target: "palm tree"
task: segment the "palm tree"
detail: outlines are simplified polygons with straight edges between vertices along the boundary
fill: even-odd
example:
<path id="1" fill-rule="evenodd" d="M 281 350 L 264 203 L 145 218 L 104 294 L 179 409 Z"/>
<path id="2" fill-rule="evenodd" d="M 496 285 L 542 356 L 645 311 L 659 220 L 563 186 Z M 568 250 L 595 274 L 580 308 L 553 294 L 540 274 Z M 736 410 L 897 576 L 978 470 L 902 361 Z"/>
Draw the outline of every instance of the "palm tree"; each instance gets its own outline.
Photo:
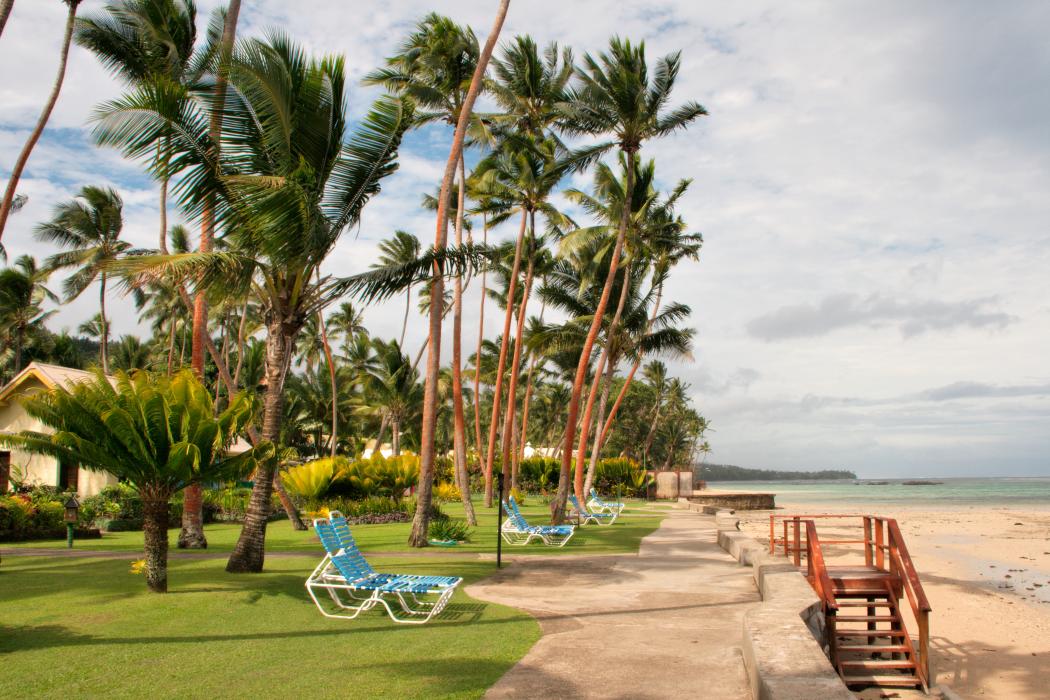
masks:
<path id="1" fill-rule="evenodd" d="M 377 362 L 364 371 L 364 393 L 359 403 L 359 412 L 380 417 L 391 429 L 391 447 L 394 455 L 400 455 L 402 429 L 409 418 L 419 414 L 423 398 L 423 387 L 419 382 L 419 374 L 412 365 L 407 355 L 403 354 L 399 344 L 392 340 L 387 342 L 376 339 L 373 343 L 376 353 Z M 382 440 L 382 431 L 377 440 L 377 450 Z"/>
<path id="2" fill-rule="evenodd" d="M 224 481 L 242 478 L 273 456 L 273 446 L 268 442 L 235 456 L 226 451 L 254 415 L 254 403 L 244 393 L 232 397 L 227 408 L 217 415 L 208 391 L 191 373 L 183 371 L 171 378 L 142 371 L 131 376 L 118 371 L 115 387 L 101 373 L 92 381 L 78 382 L 69 388 L 57 387 L 24 400 L 23 407 L 31 415 L 54 432 L 50 434 L 28 431 L 15 435 L 0 435 L 0 444 L 50 456 L 97 471 L 106 471 L 135 486 L 143 502 L 147 585 L 152 592 L 167 592 L 168 508 L 171 497 L 190 483 Z"/>
<path id="3" fill-rule="evenodd" d="M 30 156 L 45 128 L 59 96 L 64 79 L 77 8 L 82 0 L 62 0 L 66 5 L 68 10 L 60 53 L 58 71 L 49 96 L 33 130 L 23 147 L 12 169 L 3 198 L 0 202 L 0 239 L 2 239 L 7 220 L 12 210 L 18 183 Z M 5 10 L 10 13 L 10 5 Z M 6 23 L 6 13 L 3 19 Z"/>
<path id="4" fill-rule="evenodd" d="M 116 369 L 128 371 L 139 369 L 148 369 L 151 363 L 149 347 L 142 342 L 136 335 L 124 335 L 116 342 L 111 363 Z"/>
<path id="5" fill-rule="evenodd" d="M 549 129 L 562 117 L 558 107 L 568 99 L 567 89 L 574 72 L 573 53 L 567 46 L 559 52 L 558 44 L 553 42 L 546 47 L 541 58 L 536 42 L 528 35 L 516 36 L 499 57 L 493 59 L 493 78 L 486 86 L 503 112 L 489 117 L 505 133 L 524 133 L 540 138 L 549 135 Z"/>
<path id="6" fill-rule="evenodd" d="M 231 88 L 225 107 L 221 148 L 210 143 L 206 106 L 187 91 L 176 89 L 166 98 L 143 90 L 106 106 L 97 132 L 101 141 L 121 146 L 127 155 L 136 156 L 168 134 L 177 133 L 172 147 L 181 156 L 184 173 L 177 189 L 188 212 L 199 215 L 213 210 L 225 226 L 229 250 L 160 257 L 143 260 L 138 267 L 176 274 L 189 270 L 198 276 L 201 291 L 213 285 L 238 290 L 249 288 L 260 304 L 266 328 L 265 391 L 261 439 L 276 442 L 281 432 L 283 389 L 296 340 L 305 322 L 336 300 L 350 287 L 347 280 L 315 275 L 343 232 L 357 221 L 366 202 L 379 191 L 381 179 L 394 172 L 400 139 L 411 121 L 411 107 L 403 101 L 386 97 L 376 102 L 350 141 L 346 141 L 344 64 L 341 57 L 311 58 L 283 35 L 273 33 L 267 41 L 251 39 L 240 43 L 227 71 Z M 257 472 L 244 527 L 227 567 L 230 572 L 259 571 L 263 566 L 265 530 L 276 465 L 266 463 Z M 293 92 L 280 88 L 287 85 L 298 86 Z"/>
<path id="7" fill-rule="evenodd" d="M 413 262 L 420 256 L 421 248 L 419 240 L 412 234 L 398 229 L 391 239 L 383 241 L 379 244 L 379 255 L 376 263 L 372 265 L 372 269 L 394 265 L 403 265 Z M 406 289 L 406 304 L 402 330 L 398 344 L 403 347 L 411 305 L 411 284 Z"/>
<path id="8" fill-rule="evenodd" d="M 0 322 L 3 326 L 3 334 L 10 335 L 14 358 L 13 371 L 17 374 L 22 368 L 22 357 L 26 334 L 31 328 L 41 326 L 45 320 L 54 314 L 56 310 L 44 311 L 42 306 L 45 301 L 57 302 L 58 298 L 45 286 L 50 271 L 39 269 L 34 258 L 25 254 L 18 258 L 13 266 L 0 270 Z"/>
<path id="9" fill-rule="evenodd" d="M 86 186 L 79 193 L 77 198 L 56 207 L 51 221 L 38 225 L 34 231 L 38 240 L 55 243 L 69 250 L 50 256 L 45 263 L 46 270 L 74 268 L 74 272 L 65 280 L 63 287 L 67 301 L 75 299 L 97 280 L 100 284 L 99 301 L 101 323 L 100 355 L 103 371 L 108 372 L 108 351 L 109 325 L 106 315 L 105 300 L 110 266 L 123 255 L 134 252 L 130 243 L 119 239 L 123 228 L 123 203 L 118 193 L 110 188 Z"/>
<path id="10" fill-rule="evenodd" d="M 77 44 L 93 52 L 110 71 L 130 86 L 146 86 L 169 81 L 189 87 L 198 85 L 213 65 L 225 19 L 223 13 L 215 12 L 203 46 L 197 47 L 196 6 L 194 0 L 119 0 L 105 7 L 104 13 L 78 19 L 75 28 L 75 40 Z M 159 250 L 166 254 L 168 186 L 170 177 L 168 164 L 173 154 L 167 144 L 162 141 L 151 158 L 150 169 L 160 183 L 160 217 Z"/>
<path id="11" fill-rule="evenodd" d="M 680 68 L 680 53 L 674 53 L 659 60 L 651 78 L 645 61 L 644 42 L 636 46 L 615 36 L 610 42 L 609 51 L 594 57 L 588 54 L 576 72 L 580 85 L 571 89 L 564 105 L 560 127 L 570 135 L 604 136 L 611 133 L 615 139 L 591 147 L 594 153 L 618 147 L 631 165 L 645 141 L 667 135 L 684 128 L 707 112 L 698 103 L 689 102 L 668 112 L 667 105 Z M 580 400 L 592 349 L 602 324 L 617 272 L 629 222 L 630 208 L 624 207 L 602 294 L 580 354 L 569 407 L 558 494 L 551 506 L 555 523 L 562 519 L 567 501 L 569 475 Z M 574 485 L 577 497 L 583 499 L 583 471 L 578 469 Z M 628 167 L 624 191 L 633 192 L 634 167 Z"/>

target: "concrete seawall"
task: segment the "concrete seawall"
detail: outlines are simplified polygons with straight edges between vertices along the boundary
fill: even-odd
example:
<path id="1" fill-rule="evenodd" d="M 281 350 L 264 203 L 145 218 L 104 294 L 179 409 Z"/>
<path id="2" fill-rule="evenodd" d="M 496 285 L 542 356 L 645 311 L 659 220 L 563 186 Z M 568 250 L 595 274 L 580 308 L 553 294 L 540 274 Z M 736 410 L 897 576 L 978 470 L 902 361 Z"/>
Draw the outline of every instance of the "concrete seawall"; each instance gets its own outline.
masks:
<path id="1" fill-rule="evenodd" d="M 785 559 L 770 555 L 765 547 L 738 530 L 740 521 L 729 510 L 716 512 L 718 544 L 742 564 L 751 567 L 763 603 L 744 614 L 742 653 L 755 700 L 852 700 L 856 697 L 844 685 L 824 653 L 824 623 L 821 603 L 802 574 Z M 710 512 L 711 507 L 689 502 L 689 509 Z"/>
<path id="2" fill-rule="evenodd" d="M 775 506 L 775 494 L 769 493 L 725 493 L 701 491 L 695 492 L 686 499 L 690 502 L 702 506 L 710 506 L 735 510 L 772 510 Z"/>

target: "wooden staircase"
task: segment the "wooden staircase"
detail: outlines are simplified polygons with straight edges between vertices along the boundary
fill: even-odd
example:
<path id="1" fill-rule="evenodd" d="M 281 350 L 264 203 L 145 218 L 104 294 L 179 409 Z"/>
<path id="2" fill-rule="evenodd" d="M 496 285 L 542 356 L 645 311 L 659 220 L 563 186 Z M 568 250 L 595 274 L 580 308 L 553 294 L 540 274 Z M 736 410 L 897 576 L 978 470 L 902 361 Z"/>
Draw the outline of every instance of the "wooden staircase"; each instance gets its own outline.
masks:
<path id="1" fill-rule="evenodd" d="M 930 683 L 928 618 L 931 610 L 895 520 L 870 516 L 771 516 L 771 552 L 782 543 L 785 555 L 793 557 L 797 566 L 805 559 L 804 573 L 824 604 L 828 656 L 844 682 L 850 686 L 873 686 L 890 688 L 917 687 L 927 691 Z M 864 539 L 820 539 L 816 525 L 817 519 L 861 517 Z M 828 544 L 864 544 L 864 566 L 829 566 L 825 564 L 823 547 Z M 907 597 L 912 618 L 918 627 L 918 639 L 912 640 L 900 603 Z M 784 518 L 784 538 L 774 536 L 774 518 Z"/>

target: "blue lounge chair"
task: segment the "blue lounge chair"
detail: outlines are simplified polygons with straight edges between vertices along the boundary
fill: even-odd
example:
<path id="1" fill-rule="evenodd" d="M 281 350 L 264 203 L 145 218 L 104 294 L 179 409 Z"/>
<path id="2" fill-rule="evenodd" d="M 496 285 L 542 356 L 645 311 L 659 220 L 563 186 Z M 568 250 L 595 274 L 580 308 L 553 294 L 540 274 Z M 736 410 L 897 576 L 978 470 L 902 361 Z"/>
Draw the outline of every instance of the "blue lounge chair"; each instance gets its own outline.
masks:
<path id="1" fill-rule="evenodd" d="M 595 512 L 581 506 L 574 494 L 570 494 L 568 499 L 573 508 L 572 514 L 580 519 L 581 524 L 586 524 L 592 522 L 601 525 L 610 525 L 615 521 L 619 514 L 618 512 Z"/>
<path id="2" fill-rule="evenodd" d="M 587 504 L 590 509 L 597 512 L 614 512 L 620 515 L 627 504 L 620 502 L 608 502 L 601 499 L 596 490 L 593 487 L 590 491 L 590 497 Z"/>
<path id="3" fill-rule="evenodd" d="M 424 624 L 445 608 L 462 579 L 457 577 L 429 576 L 381 573 L 374 570 L 357 547 L 345 518 L 334 511 L 329 519 L 314 519 L 314 527 L 326 552 L 325 556 L 306 581 L 308 593 L 322 614 L 330 618 L 352 619 L 380 604 L 395 622 L 410 624 Z M 339 610 L 335 612 L 327 611 L 318 598 L 317 591 L 325 591 Z M 392 603 L 401 611 L 396 613 Z"/>
<path id="4" fill-rule="evenodd" d="M 545 526 L 530 526 L 522 515 L 514 498 L 510 496 L 503 504 L 508 517 L 501 529 L 501 535 L 508 544 L 521 545 L 526 545 L 534 539 L 540 539 L 545 545 L 562 547 L 571 539 L 576 529 L 573 525 Z"/>

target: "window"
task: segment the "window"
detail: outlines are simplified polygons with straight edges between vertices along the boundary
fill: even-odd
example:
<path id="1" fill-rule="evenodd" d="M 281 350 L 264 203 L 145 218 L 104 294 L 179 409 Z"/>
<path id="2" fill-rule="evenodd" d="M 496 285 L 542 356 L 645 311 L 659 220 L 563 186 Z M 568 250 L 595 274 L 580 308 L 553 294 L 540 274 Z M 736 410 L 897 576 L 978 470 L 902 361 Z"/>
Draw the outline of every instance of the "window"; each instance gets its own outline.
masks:
<path id="1" fill-rule="evenodd" d="M 0 451 L 0 494 L 6 493 L 9 489 L 11 454 L 9 451 Z"/>
<path id="2" fill-rule="evenodd" d="M 79 470 L 78 465 L 74 464 L 61 463 L 59 469 L 60 473 L 60 477 L 58 486 L 65 491 L 78 491 L 78 482 Z"/>

